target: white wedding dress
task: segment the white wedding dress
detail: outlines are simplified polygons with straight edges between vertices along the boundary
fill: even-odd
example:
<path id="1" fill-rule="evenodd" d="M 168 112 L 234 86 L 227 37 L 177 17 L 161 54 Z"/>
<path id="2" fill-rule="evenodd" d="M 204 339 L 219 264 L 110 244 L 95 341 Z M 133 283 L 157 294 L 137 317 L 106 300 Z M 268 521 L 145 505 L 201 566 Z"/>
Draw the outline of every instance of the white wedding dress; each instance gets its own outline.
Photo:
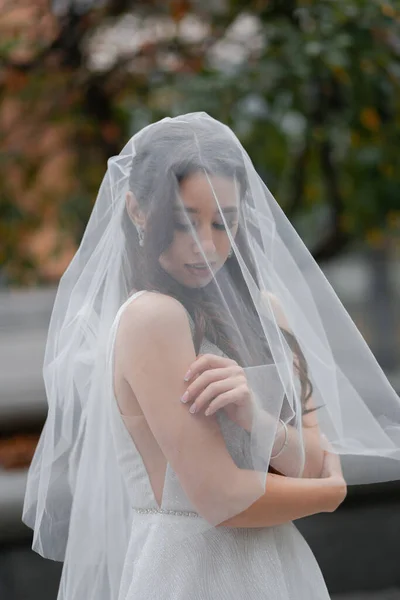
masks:
<path id="1" fill-rule="evenodd" d="M 162 499 L 162 510 L 158 506 L 144 461 L 135 444 L 144 434 L 146 423 L 143 417 L 124 417 L 119 410 L 117 400 L 112 397 L 113 428 L 119 464 L 129 493 L 133 514 L 128 548 L 124 564 L 118 600 L 329 600 L 329 595 L 319 567 L 308 545 L 293 523 L 267 528 L 244 528 L 212 527 L 197 513 L 186 497 L 174 472 L 167 464 Z M 223 411 L 219 411 L 218 419 L 228 450 L 238 467 L 247 468 L 246 443 L 248 434 L 228 419 Z M 112 357 L 118 324 L 124 308 L 143 292 L 137 292 L 120 308 L 113 325 L 109 352 Z M 224 354 L 206 339 L 200 353 Z"/>

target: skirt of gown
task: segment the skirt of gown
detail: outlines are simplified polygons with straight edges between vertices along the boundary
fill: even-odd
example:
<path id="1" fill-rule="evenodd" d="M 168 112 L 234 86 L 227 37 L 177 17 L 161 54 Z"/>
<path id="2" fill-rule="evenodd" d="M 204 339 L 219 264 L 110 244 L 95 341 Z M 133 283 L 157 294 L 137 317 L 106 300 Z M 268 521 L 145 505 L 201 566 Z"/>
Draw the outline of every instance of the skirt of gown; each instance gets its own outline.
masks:
<path id="1" fill-rule="evenodd" d="M 148 515 L 139 513 L 134 515 L 130 542 L 125 563 L 118 600 L 328 600 L 329 596 L 323 577 L 311 549 L 293 523 L 267 528 L 239 528 L 217 527 L 173 543 L 174 518 L 167 515 Z M 167 520 L 172 527 L 165 527 Z"/>

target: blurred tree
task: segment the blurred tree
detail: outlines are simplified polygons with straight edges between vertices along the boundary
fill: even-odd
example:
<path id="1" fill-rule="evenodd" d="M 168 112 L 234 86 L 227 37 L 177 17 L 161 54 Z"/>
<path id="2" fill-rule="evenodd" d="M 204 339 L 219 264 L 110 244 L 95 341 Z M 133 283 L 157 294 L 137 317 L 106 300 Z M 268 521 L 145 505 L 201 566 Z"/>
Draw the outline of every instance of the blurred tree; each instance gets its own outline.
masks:
<path id="1" fill-rule="evenodd" d="M 397 141 L 400 137 L 400 11 L 397 1 L 349 0 L 342 4 L 331 0 L 272 0 L 268 2 L 236 0 L 108 0 L 0 1 L 0 262 L 9 281 L 27 283 L 56 279 L 68 263 L 83 232 L 108 157 L 118 152 L 130 134 L 157 117 L 202 109 L 232 126 L 246 147 L 260 173 L 319 261 L 336 256 L 355 238 L 379 247 L 388 230 L 400 230 L 400 168 Z"/>

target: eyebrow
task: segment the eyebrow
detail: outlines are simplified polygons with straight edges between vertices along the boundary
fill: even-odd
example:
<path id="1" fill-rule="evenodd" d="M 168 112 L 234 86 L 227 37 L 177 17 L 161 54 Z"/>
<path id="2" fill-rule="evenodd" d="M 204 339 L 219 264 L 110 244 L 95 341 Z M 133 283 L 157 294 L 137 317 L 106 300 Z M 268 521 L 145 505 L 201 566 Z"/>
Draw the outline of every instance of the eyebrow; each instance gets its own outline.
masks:
<path id="1" fill-rule="evenodd" d="M 173 210 L 190 213 L 195 214 L 199 212 L 197 209 L 190 207 L 184 207 L 177 205 L 173 205 Z M 225 207 L 221 209 L 224 214 L 235 213 L 239 212 L 238 211 L 237 207 L 233 206 L 228 206 L 230 207 Z M 219 209 L 218 208 L 215 212 L 216 213 L 220 213 Z"/>

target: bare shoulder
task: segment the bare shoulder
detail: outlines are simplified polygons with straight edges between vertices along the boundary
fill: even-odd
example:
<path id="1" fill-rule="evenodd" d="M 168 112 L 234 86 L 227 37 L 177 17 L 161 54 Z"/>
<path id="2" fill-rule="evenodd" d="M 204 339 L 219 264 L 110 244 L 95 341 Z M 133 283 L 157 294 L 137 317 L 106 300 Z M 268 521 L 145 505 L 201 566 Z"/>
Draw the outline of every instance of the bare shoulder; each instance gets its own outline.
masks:
<path id="1" fill-rule="evenodd" d="M 266 290 L 261 290 L 261 295 L 271 306 L 274 309 L 282 311 L 282 307 L 280 302 L 277 296 L 271 292 Z"/>
<path id="2" fill-rule="evenodd" d="M 121 316 L 121 328 L 131 333 L 139 334 L 143 332 L 150 334 L 169 332 L 176 327 L 187 328 L 190 332 L 190 328 L 186 311 L 184 307 L 179 301 L 172 297 L 161 293 L 148 291 L 129 303 Z"/>
<path id="3" fill-rule="evenodd" d="M 270 306 L 277 320 L 279 326 L 290 332 L 290 328 L 281 303 L 276 295 L 266 290 L 262 290 L 261 293 L 262 297 L 266 299 Z"/>
<path id="4" fill-rule="evenodd" d="M 128 382 L 135 376 L 137 385 L 138 381 L 147 381 L 149 376 L 158 378 L 165 383 L 171 377 L 175 376 L 177 369 L 180 374 L 195 360 L 195 351 L 188 317 L 184 306 L 177 300 L 169 296 L 156 292 L 147 292 L 134 299 L 126 307 L 121 316 L 117 341 L 121 359 L 121 372 Z"/>

